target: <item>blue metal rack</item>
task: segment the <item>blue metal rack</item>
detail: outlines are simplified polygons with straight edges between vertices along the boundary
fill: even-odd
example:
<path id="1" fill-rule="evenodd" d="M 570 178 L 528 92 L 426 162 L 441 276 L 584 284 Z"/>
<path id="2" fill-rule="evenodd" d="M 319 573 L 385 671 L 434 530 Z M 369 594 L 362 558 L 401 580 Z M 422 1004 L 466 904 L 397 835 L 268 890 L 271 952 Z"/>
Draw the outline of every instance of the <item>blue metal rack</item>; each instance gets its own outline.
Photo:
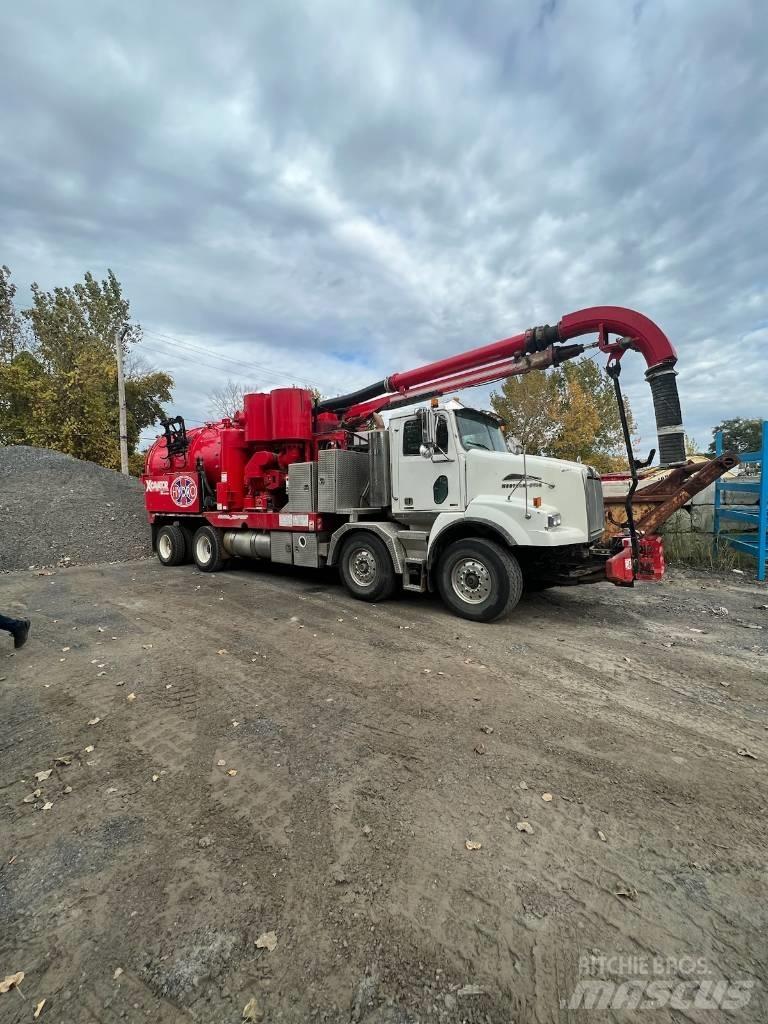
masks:
<path id="1" fill-rule="evenodd" d="M 759 451 L 739 454 L 740 462 L 747 464 L 760 464 L 760 475 L 747 480 L 730 481 L 721 479 L 715 485 L 714 520 L 714 536 L 716 542 L 723 541 L 736 550 L 746 553 L 757 560 L 757 579 L 763 582 L 766 578 L 766 560 L 768 556 L 768 471 L 766 467 L 768 460 L 768 421 L 763 421 L 761 447 Z M 725 492 L 746 492 L 758 495 L 758 504 L 747 508 L 740 508 L 723 504 L 721 495 Z M 721 532 L 721 522 L 725 519 L 746 523 L 754 527 L 754 531 L 730 534 Z M 723 435 L 721 431 L 716 434 L 716 454 L 720 456 L 723 452 Z"/>

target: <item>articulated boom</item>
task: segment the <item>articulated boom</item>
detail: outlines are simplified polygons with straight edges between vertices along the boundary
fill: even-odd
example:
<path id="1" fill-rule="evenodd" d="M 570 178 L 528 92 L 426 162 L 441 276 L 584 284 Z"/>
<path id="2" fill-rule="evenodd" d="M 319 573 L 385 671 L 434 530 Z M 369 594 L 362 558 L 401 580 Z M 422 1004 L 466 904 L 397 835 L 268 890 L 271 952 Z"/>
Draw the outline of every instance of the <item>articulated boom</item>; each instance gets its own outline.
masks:
<path id="1" fill-rule="evenodd" d="M 598 347 L 615 364 L 628 348 L 642 353 L 648 367 L 646 374 L 652 392 L 659 435 L 659 450 L 662 464 L 685 462 L 684 434 L 674 370 L 678 355 L 667 337 L 655 323 L 641 313 L 621 307 L 596 306 L 568 314 L 555 326 L 544 325 L 496 342 L 401 373 L 396 373 L 354 393 L 320 402 L 316 410 L 337 412 L 350 425 L 365 422 L 372 414 L 462 389 L 557 365 L 582 353 L 589 347 Z M 596 332 L 599 339 L 592 345 L 563 343 Z M 615 341 L 609 341 L 609 335 L 619 335 Z"/>

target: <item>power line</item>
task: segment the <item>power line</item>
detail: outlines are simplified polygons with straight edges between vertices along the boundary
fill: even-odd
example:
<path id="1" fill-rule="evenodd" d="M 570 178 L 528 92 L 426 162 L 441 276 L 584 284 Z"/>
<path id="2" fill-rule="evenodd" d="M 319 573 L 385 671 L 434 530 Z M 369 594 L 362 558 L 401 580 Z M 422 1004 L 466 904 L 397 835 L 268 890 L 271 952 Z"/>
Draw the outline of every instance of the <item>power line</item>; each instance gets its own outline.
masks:
<path id="1" fill-rule="evenodd" d="M 274 370 L 257 361 L 233 358 L 201 347 L 182 339 L 146 328 L 143 332 L 158 340 L 169 349 L 172 345 L 181 347 L 186 350 L 204 355 L 209 358 L 228 363 L 241 368 L 259 371 L 261 375 L 280 382 L 286 378 L 311 387 L 316 387 L 320 390 L 317 384 L 292 374 Z"/>

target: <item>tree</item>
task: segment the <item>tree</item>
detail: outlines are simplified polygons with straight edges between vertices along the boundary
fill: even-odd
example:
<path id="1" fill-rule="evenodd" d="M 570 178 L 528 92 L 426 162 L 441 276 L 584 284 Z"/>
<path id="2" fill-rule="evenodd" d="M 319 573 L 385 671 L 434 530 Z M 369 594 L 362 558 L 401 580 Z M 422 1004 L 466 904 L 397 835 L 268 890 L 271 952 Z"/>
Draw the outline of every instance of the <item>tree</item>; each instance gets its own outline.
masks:
<path id="1" fill-rule="evenodd" d="M 28 339 L 14 308 L 15 321 L 8 312 L 8 297 L 12 307 L 13 293 L 5 267 L 0 283 L 0 443 L 48 447 L 113 468 L 119 468 L 119 435 L 115 347 L 117 330 L 126 323 L 129 327 L 123 339 L 124 359 L 141 339 L 141 326 L 130 323 L 130 306 L 114 273 L 110 269 L 106 279 L 99 282 L 89 273 L 76 285 L 47 292 L 32 284 L 33 305 L 21 313 L 31 332 Z M 141 430 L 165 414 L 162 403 L 171 400 L 172 378 L 164 372 L 130 369 L 130 359 L 126 380 L 127 425 L 129 454 L 137 450 Z"/>
<path id="2" fill-rule="evenodd" d="M 219 388 L 214 390 L 209 397 L 209 407 L 211 414 L 221 418 L 231 418 L 238 410 L 242 410 L 244 395 L 258 390 L 258 388 L 246 385 L 235 381 L 230 378 Z"/>
<path id="3" fill-rule="evenodd" d="M 537 372 L 506 378 L 499 393 L 491 393 L 491 405 L 495 414 L 505 422 L 507 432 L 519 439 L 528 453 L 581 461 L 594 465 L 602 473 L 626 466 L 623 435 L 612 383 L 602 372 L 594 360 L 584 359 L 543 373 Z M 626 397 L 625 406 L 631 433 L 635 431 L 635 423 Z"/>
<path id="4" fill-rule="evenodd" d="M 708 450 L 708 454 L 715 455 L 715 438 L 718 431 L 723 431 L 723 451 L 734 449 L 738 452 L 752 452 L 760 449 L 762 442 L 762 420 L 758 418 L 753 419 L 749 418 L 736 417 L 722 421 L 712 429 L 713 438 Z"/>

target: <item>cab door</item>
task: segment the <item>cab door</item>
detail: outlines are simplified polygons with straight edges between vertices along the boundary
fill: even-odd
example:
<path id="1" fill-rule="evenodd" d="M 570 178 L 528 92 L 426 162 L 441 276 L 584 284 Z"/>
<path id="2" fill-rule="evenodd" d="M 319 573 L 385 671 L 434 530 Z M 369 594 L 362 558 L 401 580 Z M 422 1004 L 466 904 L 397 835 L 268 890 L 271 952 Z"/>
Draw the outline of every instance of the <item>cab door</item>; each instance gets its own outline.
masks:
<path id="1" fill-rule="evenodd" d="M 420 453 L 422 440 L 421 425 L 416 417 L 407 418 L 390 425 L 393 462 L 393 486 L 392 507 L 395 512 L 430 512 L 457 511 L 463 508 L 460 467 L 452 421 L 447 413 L 440 411 L 437 415 L 435 436 L 436 450 L 432 458 L 424 458 Z"/>

